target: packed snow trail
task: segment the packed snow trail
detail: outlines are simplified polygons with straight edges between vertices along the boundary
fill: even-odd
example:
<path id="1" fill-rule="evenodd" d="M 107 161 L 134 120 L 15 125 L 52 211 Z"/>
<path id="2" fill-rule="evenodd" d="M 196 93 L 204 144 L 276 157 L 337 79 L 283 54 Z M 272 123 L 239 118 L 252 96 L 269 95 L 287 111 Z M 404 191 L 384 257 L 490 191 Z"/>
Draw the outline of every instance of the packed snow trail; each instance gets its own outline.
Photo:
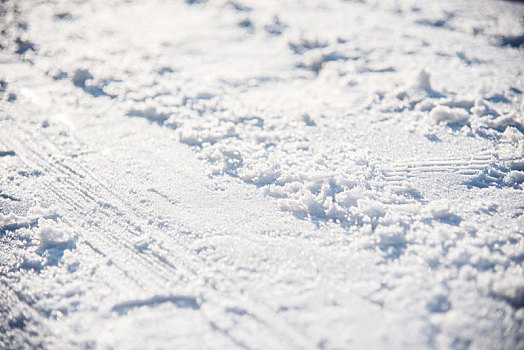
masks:
<path id="1" fill-rule="evenodd" d="M 523 3 L 499 1 L 439 1 L 165 1 L 41 1 L 2 1 L 0 15 L 0 348 L 212 348 L 281 349 L 394 348 L 511 349 L 524 347 L 524 204 Z"/>

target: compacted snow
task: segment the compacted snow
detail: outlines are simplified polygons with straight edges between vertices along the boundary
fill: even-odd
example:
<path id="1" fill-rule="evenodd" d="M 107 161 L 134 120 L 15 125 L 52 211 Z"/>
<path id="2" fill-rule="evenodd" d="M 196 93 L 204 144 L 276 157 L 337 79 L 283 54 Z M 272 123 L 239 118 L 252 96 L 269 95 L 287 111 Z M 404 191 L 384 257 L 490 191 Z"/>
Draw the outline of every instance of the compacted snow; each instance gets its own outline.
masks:
<path id="1" fill-rule="evenodd" d="M 493 0 L 462 1 L 220 0 L 199 1 L 147 0 L 9 0 L 0 2 L 0 348 L 69 348 L 360 349 L 515 349 L 524 347 L 524 52 L 524 4 Z"/>

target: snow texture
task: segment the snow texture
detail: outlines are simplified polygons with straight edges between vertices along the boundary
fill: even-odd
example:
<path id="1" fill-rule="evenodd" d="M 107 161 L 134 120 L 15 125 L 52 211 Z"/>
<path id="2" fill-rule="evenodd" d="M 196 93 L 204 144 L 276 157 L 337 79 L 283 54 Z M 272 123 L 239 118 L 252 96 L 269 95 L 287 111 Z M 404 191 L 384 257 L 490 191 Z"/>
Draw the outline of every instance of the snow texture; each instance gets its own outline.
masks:
<path id="1" fill-rule="evenodd" d="M 0 7 L 0 348 L 154 348 L 337 349 L 341 348 L 418 349 L 524 349 L 524 25 L 524 4 L 514 1 L 488 0 L 469 1 L 215 0 L 38 0 L 1 1 Z"/>

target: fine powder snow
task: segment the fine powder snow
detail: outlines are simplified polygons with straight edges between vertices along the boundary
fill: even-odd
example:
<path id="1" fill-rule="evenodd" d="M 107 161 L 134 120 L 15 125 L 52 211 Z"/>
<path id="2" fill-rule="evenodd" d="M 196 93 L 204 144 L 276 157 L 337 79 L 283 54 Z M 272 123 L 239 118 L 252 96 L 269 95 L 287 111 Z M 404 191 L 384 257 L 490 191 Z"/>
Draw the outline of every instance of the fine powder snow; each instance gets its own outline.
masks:
<path id="1" fill-rule="evenodd" d="M 524 3 L 515 1 L 279 0 L 9 0 L 0 2 L 0 348 L 201 349 L 524 349 Z"/>

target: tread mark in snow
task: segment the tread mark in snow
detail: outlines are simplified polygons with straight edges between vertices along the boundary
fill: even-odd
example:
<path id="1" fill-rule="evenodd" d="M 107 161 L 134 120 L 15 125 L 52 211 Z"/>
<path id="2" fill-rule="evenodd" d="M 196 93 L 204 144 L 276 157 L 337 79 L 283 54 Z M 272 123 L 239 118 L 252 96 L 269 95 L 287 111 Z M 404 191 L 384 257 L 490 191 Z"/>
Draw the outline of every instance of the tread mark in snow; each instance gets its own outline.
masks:
<path id="1" fill-rule="evenodd" d="M 479 154 L 479 155 L 469 160 L 455 159 L 436 159 L 425 161 L 412 161 L 408 160 L 395 163 L 390 166 L 382 168 L 382 174 L 387 182 L 401 182 L 411 177 L 417 176 L 422 173 L 447 172 L 457 173 L 461 175 L 472 176 L 478 175 L 483 170 L 490 166 L 492 159 L 491 154 Z"/>
<path id="2" fill-rule="evenodd" d="M 149 251 L 145 254 L 140 254 L 135 257 L 142 264 L 137 264 L 133 270 L 126 269 L 126 257 L 137 250 L 132 240 L 142 233 L 139 229 L 141 222 L 146 222 L 149 218 L 148 213 L 142 213 L 131 203 L 110 189 L 72 158 L 60 157 L 57 154 L 58 147 L 47 139 L 39 143 L 37 147 L 28 141 L 20 145 L 16 140 L 23 139 L 23 135 L 31 130 L 23 130 L 24 126 L 17 125 L 18 130 L 11 130 L 10 134 L 5 136 L 4 140 L 16 144 L 20 149 L 20 159 L 28 166 L 34 166 L 46 169 L 48 174 L 54 175 L 61 180 L 50 182 L 44 178 L 43 183 L 60 202 L 67 202 L 71 211 L 79 211 L 96 222 L 101 222 L 100 214 L 114 219 L 115 210 L 109 210 L 107 206 L 100 206 L 99 203 L 120 202 L 120 205 L 114 205 L 113 208 L 123 207 L 128 209 L 124 215 L 118 215 L 115 223 L 127 229 L 120 233 L 129 233 L 126 237 L 101 232 L 94 227 L 90 227 L 86 236 L 92 246 L 109 256 L 117 268 L 121 269 L 128 278 L 136 283 L 140 284 L 133 276 L 137 274 L 150 276 L 150 280 L 158 280 L 158 285 L 162 285 L 174 275 L 180 275 L 180 270 L 175 268 L 173 264 L 155 251 Z M 71 222 L 64 218 L 64 222 L 72 226 L 85 227 L 86 217 Z M 64 161 L 70 162 L 76 170 L 64 163 Z M 190 266 L 189 261 L 184 261 L 184 266 Z M 108 247 L 112 247 L 111 254 L 107 252 Z M 85 192 L 94 195 L 86 197 Z M 55 152 L 50 152 L 51 147 Z M 37 148 L 42 149 L 39 153 Z"/>
<path id="3" fill-rule="evenodd" d="M 60 161 L 56 161 L 56 157 L 51 157 L 47 158 L 31 148 L 30 143 L 25 143 L 21 146 L 29 152 L 27 153 L 20 151 L 20 155 L 23 162 L 27 162 L 27 158 L 31 158 L 31 152 L 35 158 L 28 161 L 42 168 L 47 169 L 48 173 L 53 173 L 62 180 L 58 182 L 43 181 L 44 183 L 57 198 L 59 202 L 67 202 L 72 210 L 79 210 L 85 214 L 89 213 L 91 208 L 95 207 L 97 212 L 109 217 L 113 217 L 112 212 L 105 209 L 99 206 L 92 196 L 86 197 L 84 193 L 87 192 L 94 194 L 100 193 L 100 189 L 94 189 L 88 184 L 97 182 L 88 176 L 83 178 L 76 174 L 71 175 L 69 167 L 64 167 Z M 105 241 L 109 240 L 112 243 L 99 243 L 95 245 L 99 248 L 102 247 L 115 247 L 119 246 L 124 250 L 135 251 L 134 245 L 131 243 L 131 239 L 122 239 L 111 234 L 102 234 L 93 230 L 89 230 L 93 235 L 88 236 L 94 245 L 94 235 Z M 156 266 L 153 271 L 158 269 L 157 276 L 165 280 L 170 273 L 174 272 L 172 268 L 156 261 L 157 259 L 151 257 L 145 258 L 143 253 L 136 258 L 144 260 L 146 265 Z M 135 227 L 140 225 L 133 225 L 136 220 L 130 219 L 128 223 L 123 217 L 120 226 L 127 227 L 127 231 L 135 237 L 141 232 L 136 232 Z M 118 260 L 115 256 L 115 254 L 111 254 L 114 261 Z M 72 196 L 71 193 L 76 193 L 78 197 Z M 39 146 L 45 147 L 43 143 Z M 43 152 L 44 155 L 50 152 Z M 60 169 L 60 167 L 64 168 L 67 170 Z"/>

